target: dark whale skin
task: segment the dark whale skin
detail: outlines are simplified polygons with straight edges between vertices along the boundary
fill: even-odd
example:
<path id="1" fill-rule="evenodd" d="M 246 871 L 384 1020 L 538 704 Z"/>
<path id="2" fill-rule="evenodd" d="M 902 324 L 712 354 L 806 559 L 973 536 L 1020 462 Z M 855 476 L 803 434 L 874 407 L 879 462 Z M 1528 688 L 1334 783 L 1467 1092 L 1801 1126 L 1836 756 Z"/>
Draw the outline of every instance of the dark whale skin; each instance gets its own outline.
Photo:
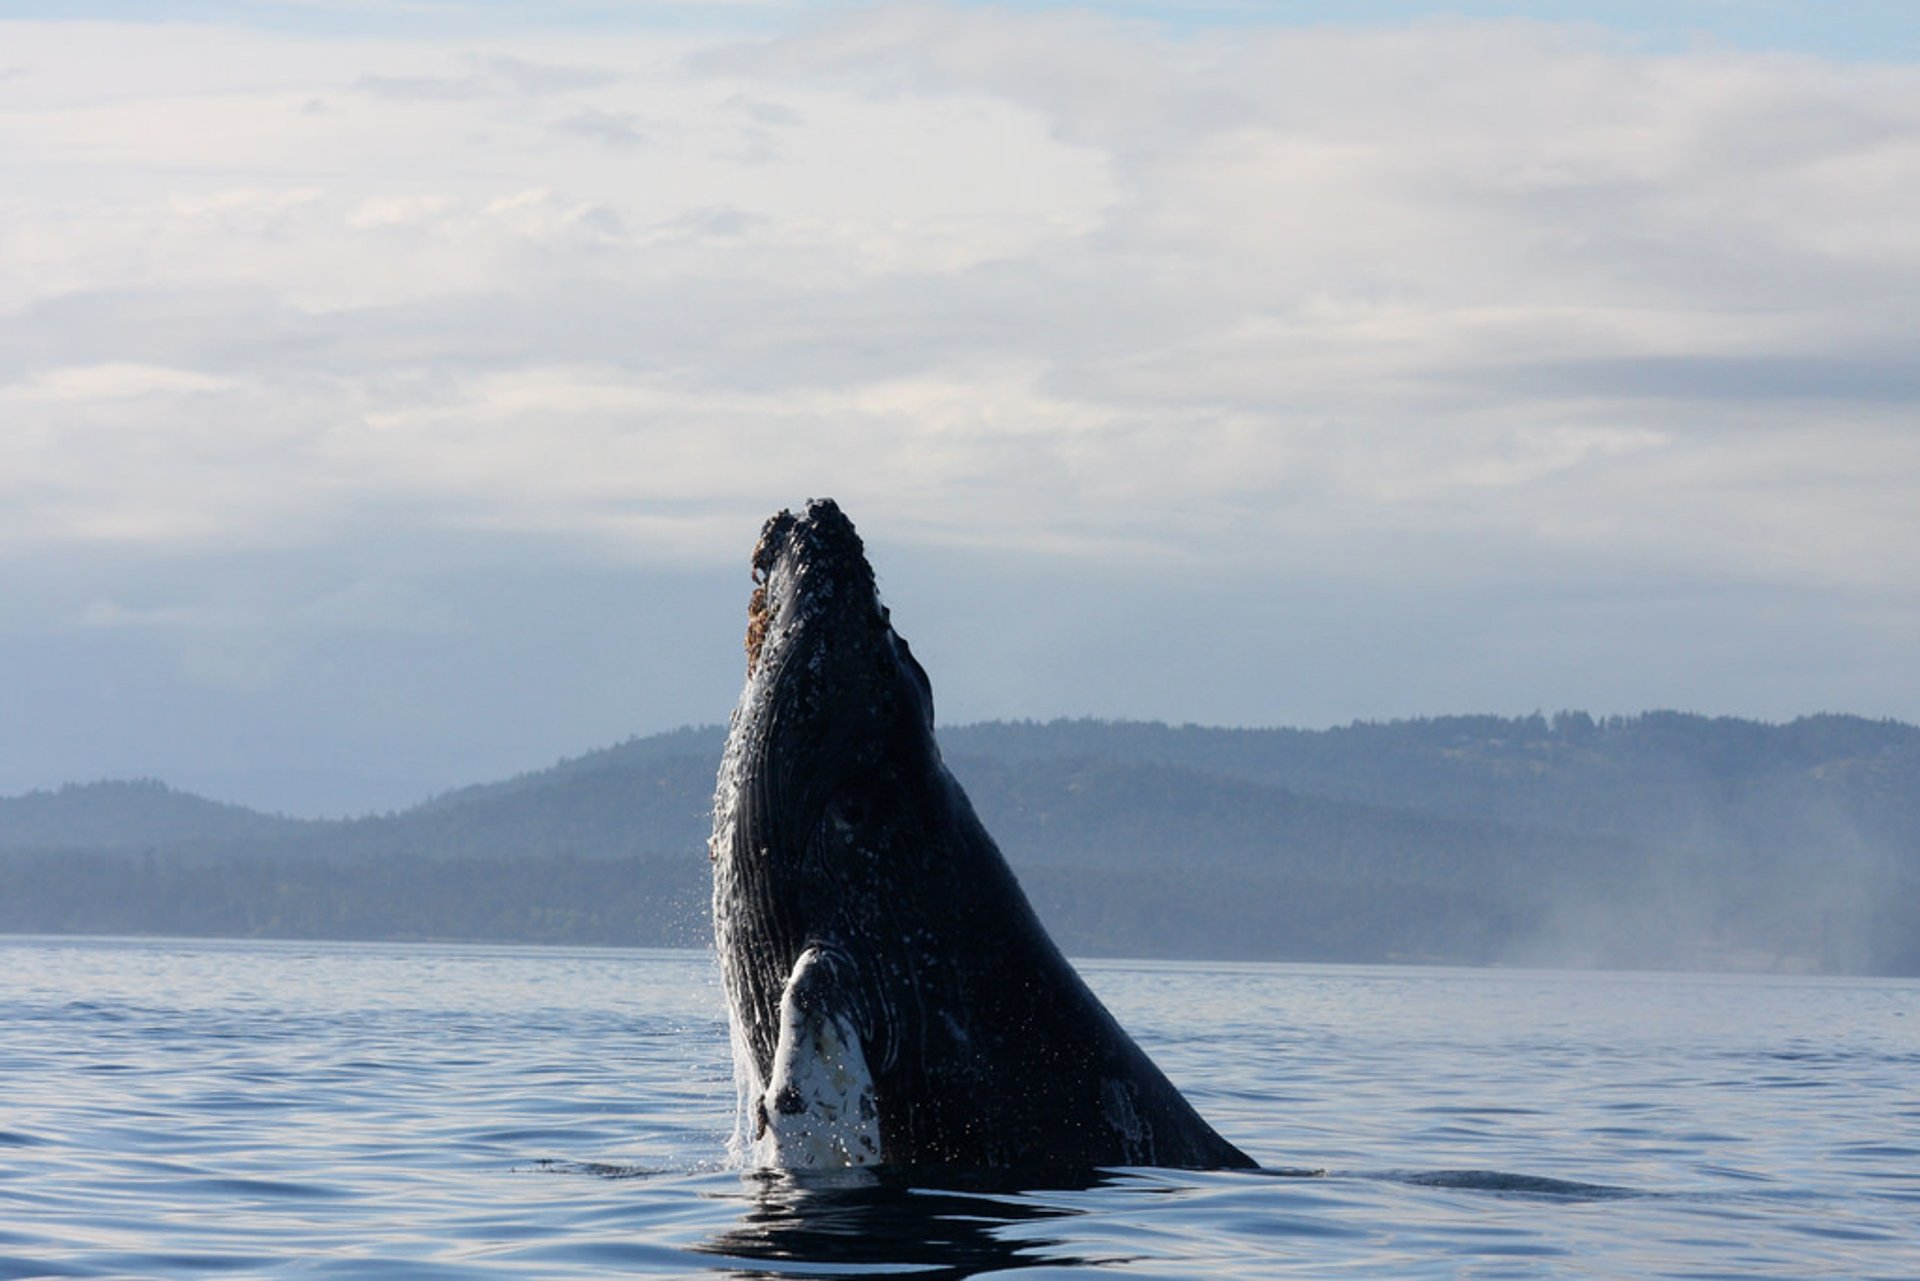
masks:
<path id="1" fill-rule="evenodd" d="M 1250 1168 L 1255 1164 L 1208 1125 L 1102 1005 L 1055 946 L 937 750 L 930 683 L 880 602 L 860 538 L 831 499 L 770 518 L 752 557 L 757 588 L 749 608 L 747 685 L 734 716 L 715 794 L 713 919 L 742 1095 L 742 1144 L 754 1164 L 1086 1169 L 1096 1167 Z"/>

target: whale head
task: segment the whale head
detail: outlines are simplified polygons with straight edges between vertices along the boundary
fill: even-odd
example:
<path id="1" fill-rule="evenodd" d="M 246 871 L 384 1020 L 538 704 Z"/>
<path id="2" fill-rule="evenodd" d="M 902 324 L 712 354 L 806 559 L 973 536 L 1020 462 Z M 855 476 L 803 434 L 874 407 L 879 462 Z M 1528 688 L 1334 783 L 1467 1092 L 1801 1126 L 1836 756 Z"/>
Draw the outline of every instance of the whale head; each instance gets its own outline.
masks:
<path id="1" fill-rule="evenodd" d="M 780 1032 L 780 1006 L 789 978 L 808 949 L 841 950 L 857 940 L 869 974 L 912 933 L 914 905 L 941 870 L 929 865 L 936 835 L 918 830 L 927 807 L 916 800 L 930 778 L 943 777 L 933 736 L 933 703 L 929 680 L 882 604 L 859 536 L 834 501 L 821 499 L 767 520 L 751 559 L 756 587 L 749 605 L 746 688 L 734 713 L 716 792 L 710 853 L 714 863 L 714 926 L 738 1049 L 756 1086 L 769 1081 Z M 862 1032 L 870 1040 L 883 1039 L 883 1010 L 855 1001 Z"/>
<path id="2" fill-rule="evenodd" d="M 756 1165 L 790 1169 L 863 1165 L 1086 1168 L 1103 1165 L 1249 1166 L 1251 1162 L 1205 1123 L 1099 1002 L 1055 946 L 934 744 L 931 685 L 880 600 L 860 538 L 836 504 L 822 499 L 767 521 L 755 550 L 746 642 L 748 674 L 716 783 L 712 841 L 714 938 L 728 1002 L 740 1107 L 735 1151 Z"/>

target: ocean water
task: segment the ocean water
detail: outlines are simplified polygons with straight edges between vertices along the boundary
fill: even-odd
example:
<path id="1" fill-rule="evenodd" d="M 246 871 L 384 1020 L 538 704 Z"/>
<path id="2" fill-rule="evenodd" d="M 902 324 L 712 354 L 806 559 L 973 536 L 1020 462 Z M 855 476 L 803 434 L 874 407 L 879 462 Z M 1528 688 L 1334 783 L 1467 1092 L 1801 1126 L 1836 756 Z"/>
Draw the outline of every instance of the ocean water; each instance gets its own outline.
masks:
<path id="1" fill-rule="evenodd" d="M 1099 962 L 1083 966 L 1097 991 L 1218 1128 L 1271 1169 L 1259 1173 L 1097 1172 L 1069 1185 L 986 1178 L 910 1181 L 852 1175 L 800 1181 L 727 1167 L 734 1100 L 721 1000 L 710 957 L 692 952 L 0 938 L 0 1277 L 965 1277 L 1018 1269 L 1043 1277 L 1920 1277 L 1920 983 L 1886 980 Z"/>

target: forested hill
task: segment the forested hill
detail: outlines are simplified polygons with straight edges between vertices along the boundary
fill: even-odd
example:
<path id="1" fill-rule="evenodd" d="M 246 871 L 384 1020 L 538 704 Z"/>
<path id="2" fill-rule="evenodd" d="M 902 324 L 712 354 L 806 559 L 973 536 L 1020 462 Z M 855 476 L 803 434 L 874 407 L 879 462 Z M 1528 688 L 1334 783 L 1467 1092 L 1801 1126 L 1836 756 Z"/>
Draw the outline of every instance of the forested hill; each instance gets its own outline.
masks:
<path id="1" fill-rule="evenodd" d="M 1073 953 L 1210 957 L 1791 968 L 1849 972 L 1920 972 L 1920 728 L 1830 715 L 1779 725 L 1660 712 L 1622 719 L 1453 717 L 1308 730 L 1243 730 L 1086 720 L 944 727 L 941 748 L 1063 945 Z M 451 792 L 403 813 L 332 823 L 275 818 L 173 792 L 156 783 L 98 783 L 0 800 L 0 930 L 691 943 L 704 939 L 709 795 L 724 731 L 701 727 L 627 741 L 521 777 Z"/>
<path id="2" fill-rule="evenodd" d="M 71 784 L 50 792 L 35 792 L 18 798 L 0 798 L 0 850 L 54 847 L 145 850 L 185 842 L 275 839 L 299 831 L 302 824 L 175 791 L 155 779 Z"/>

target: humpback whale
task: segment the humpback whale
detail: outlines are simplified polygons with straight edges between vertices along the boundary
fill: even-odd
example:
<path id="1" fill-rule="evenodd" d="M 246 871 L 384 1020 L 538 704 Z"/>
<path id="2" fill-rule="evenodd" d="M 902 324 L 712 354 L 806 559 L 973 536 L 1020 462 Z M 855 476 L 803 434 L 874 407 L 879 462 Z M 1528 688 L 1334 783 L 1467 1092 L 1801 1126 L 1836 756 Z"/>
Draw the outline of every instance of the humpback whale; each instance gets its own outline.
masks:
<path id="1" fill-rule="evenodd" d="M 714 934 L 728 1006 L 740 1106 L 736 1146 L 750 1165 L 787 1169 L 856 1166 L 1075 1169 L 1114 1166 L 1245 1168 L 1255 1164 L 1210 1127 L 1107 1011 L 1052 942 L 935 745 L 930 681 L 882 604 L 859 536 L 834 501 L 816 500 L 767 520 L 755 549 L 746 643 L 748 674 L 717 775 L 712 841 Z"/>

